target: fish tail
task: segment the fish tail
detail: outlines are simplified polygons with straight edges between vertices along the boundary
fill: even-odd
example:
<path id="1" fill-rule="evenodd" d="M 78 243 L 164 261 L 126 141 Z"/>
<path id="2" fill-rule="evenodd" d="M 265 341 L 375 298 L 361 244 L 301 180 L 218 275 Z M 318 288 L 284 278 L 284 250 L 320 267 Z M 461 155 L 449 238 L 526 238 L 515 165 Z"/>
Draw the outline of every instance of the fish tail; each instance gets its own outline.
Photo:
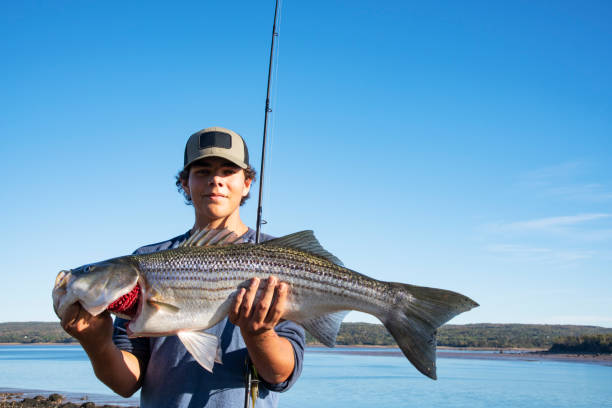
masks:
<path id="1" fill-rule="evenodd" d="M 455 292 L 445 290 L 398 283 L 389 283 L 391 304 L 385 315 L 379 318 L 396 341 L 403 353 L 420 372 L 433 379 L 437 379 L 436 370 L 436 334 L 439 327 L 455 316 L 478 306 L 476 302 L 465 296 Z"/>

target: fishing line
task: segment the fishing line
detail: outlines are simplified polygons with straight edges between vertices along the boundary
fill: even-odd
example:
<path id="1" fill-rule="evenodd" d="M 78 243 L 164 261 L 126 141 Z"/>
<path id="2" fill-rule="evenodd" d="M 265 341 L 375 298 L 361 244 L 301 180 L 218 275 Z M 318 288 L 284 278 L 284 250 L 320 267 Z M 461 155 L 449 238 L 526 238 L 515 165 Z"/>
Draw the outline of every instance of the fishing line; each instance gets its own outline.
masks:
<path id="1" fill-rule="evenodd" d="M 272 31 L 269 63 L 267 85 L 264 122 L 261 159 L 260 174 L 260 179 L 261 179 L 258 197 L 257 219 L 256 226 L 256 234 L 255 239 L 256 243 L 260 243 L 260 233 L 262 221 L 262 210 L 263 186 L 265 178 L 264 167 L 265 169 L 266 155 L 266 146 L 267 132 L 268 116 L 271 111 L 270 106 L 270 90 L 271 82 L 275 40 L 278 35 L 276 29 L 277 19 L 279 8 L 279 0 L 275 0 L 275 4 L 274 19 Z"/>
<path id="2" fill-rule="evenodd" d="M 274 166 L 274 151 L 278 108 L 280 105 L 278 97 L 279 93 L 279 84 L 278 79 L 280 55 L 281 47 L 280 34 L 282 23 L 282 15 L 283 1 L 279 0 L 279 9 L 276 33 L 275 54 L 273 66 L 273 74 L 271 86 L 272 92 L 270 118 L 270 126 L 269 139 L 267 142 L 267 160 L 266 158 L 267 175 L 265 180 L 267 187 L 264 191 L 264 202 L 269 203 L 273 194 L 273 184 L 271 183 Z M 262 225 L 267 225 L 268 221 L 262 217 Z"/>

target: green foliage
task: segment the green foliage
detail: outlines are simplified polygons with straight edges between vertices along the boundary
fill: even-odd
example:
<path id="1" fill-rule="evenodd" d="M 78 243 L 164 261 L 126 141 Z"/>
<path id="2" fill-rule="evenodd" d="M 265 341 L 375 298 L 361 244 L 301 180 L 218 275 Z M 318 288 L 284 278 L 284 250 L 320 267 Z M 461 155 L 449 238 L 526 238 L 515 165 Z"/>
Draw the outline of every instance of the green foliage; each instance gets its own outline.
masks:
<path id="1" fill-rule="evenodd" d="M 583 336 L 612 334 L 612 329 L 593 326 L 553 325 L 499 324 L 470 324 L 466 325 L 445 325 L 438 330 L 437 340 L 438 346 L 461 347 L 497 348 L 550 348 L 555 340 L 563 336 Z M 371 345 L 390 346 L 397 345 L 382 324 L 354 323 L 343 323 L 337 338 L 337 345 Z M 316 343 L 316 339 L 307 333 L 307 343 L 311 344 Z"/>
<path id="2" fill-rule="evenodd" d="M 612 353 L 612 334 L 601 334 L 599 335 L 593 335 L 575 336 L 560 338 L 556 339 L 549 352 L 554 353 Z"/>
<path id="3" fill-rule="evenodd" d="M 580 336 L 612 333 L 612 329 L 593 326 L 555 325 L 507 324 L 469 324 L 467 325 L 446 325 L 440 328 L 438 334 L 438 345 L 456 347 L 518 348 L 550 348 L 556 338 L 567 336 Z"/>
<path id="4" fill-rule="evenodd" d="M 379 324 L 357 323 L 343 323 L 337 337 L 337 344 L 342 345 L 386 345 L 395 344 L 394 340 L 384 327 Z"/>
<path id="5" fill-rule="evenodd" d="M 0 343 L 68 343 L 76 341 L 62 329 L 59 323 L 51 322 L 17 322 L 13 323 L 0 323 Z"/>

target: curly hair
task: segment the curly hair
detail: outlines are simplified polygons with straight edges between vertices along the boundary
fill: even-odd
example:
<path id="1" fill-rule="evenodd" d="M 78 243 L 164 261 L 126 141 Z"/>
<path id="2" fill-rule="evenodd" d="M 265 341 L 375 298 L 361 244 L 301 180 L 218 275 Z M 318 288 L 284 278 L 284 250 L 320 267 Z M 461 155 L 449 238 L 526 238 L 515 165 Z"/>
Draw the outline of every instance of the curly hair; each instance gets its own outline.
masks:
<path id="1" fill-rule="evenodd" d="M 186 205 L 193 205 L 192 200 L 190 196 L 183 188 L 182 181 L 188 182 L 189 176 L 191 165 L 190 165 L 185 168 L 179 171 L 176 177 L 175 183 L 178 190 L 184 197 Z M 250 180 L 255 183 L 256 179 L 256 172 L 250 165 L 245 169 L 241 169 L 244 171 L 245 179 Z M 241 198 L 240 206 L 242 206 L 250 196 L 250 191 L 247 195 Z"/>

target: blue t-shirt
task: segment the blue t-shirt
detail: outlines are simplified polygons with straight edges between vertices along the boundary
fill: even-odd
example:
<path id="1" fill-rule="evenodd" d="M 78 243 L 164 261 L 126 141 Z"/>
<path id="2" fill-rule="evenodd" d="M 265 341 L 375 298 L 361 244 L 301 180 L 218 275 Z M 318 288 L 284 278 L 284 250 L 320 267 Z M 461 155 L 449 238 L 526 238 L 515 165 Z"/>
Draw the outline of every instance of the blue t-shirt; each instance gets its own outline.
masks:
<path id="1" fill-rule="evenodd" d="M 222 364 L 214 363 L 213 374 L 203 369 L 185 348 L 177 336 L 128 339 L 125 327 L 127 321 L 116 317 L 114 327 L 113 340 L 119 349 L 132 353 L 139 359 L 144 375 L 141 391 L 140 404 L 141 408 L 165 408 L 178 407 L 193 408 L 200 407 L 215 408 L 242 407 L 244 403 L 247 350 L 239 328 L 226 319 L 205 331 L 217 336 L 220 340 Z M 278 324 L 275 329 L 279 336 L 286 338 L 293 346 L 295 361 L 294 371 L 287 381 L 279 384 L 270 384 L 261 379 L 256 407 L 276 407 L 278 403 L 278 393 L 288 390 L 295 382 L 301 373 L 305 343 L 305 335 L 302 327 L 290 321 L 285 321 Z M 163 242 L 139 248 L 134 254 L 145 254 L 176 247 L 190 236 L 188 232 L 182 235 Z M 244 236 L 246 242 L 255 242 L 255 231 L 250 229 Z M 261 241 L 273 238 L 262 234 Z"/>

